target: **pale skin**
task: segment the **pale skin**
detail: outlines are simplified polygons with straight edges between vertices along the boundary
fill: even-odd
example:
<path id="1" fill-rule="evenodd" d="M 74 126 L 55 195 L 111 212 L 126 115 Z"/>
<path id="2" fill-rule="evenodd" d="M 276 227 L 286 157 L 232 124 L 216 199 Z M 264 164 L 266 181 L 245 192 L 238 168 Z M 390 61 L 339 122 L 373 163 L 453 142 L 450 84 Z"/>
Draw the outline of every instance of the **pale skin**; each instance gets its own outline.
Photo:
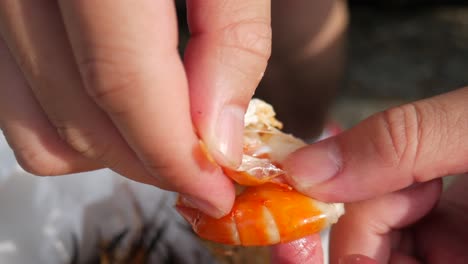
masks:
<path id="1" fill-rule="evenodd" d="M 130 1 L 120 0 L 90 1 L 9 0 L 0 2 L 0 28 L 2 40 L 0 44 L 0 87 L 2 95 L 0 99 L 0 125 L 22 168 L 36 175 L 59 175 L 107 167 L 131 179 L 181 193 L 200 209 L 216 217 L 226 214 L 231 208 L 234 198 L 234 187 L 219 167 L 208 166 L 200 160 L 199 139 L 203 140 L 212 157 L 222 166 L 235 167 L 240 163 L 242 145 L 243 113 L 265 70 L 271 47 L 270 4 L 268 0 L 256 1 L 187 1 L 192 36 L 183 61 L 177 51 L 177 20 L 173 1 Z"/>
<path id="2" fill-rule="evenodd" d="M 191 36 L 184 60 L 178 57 L 176 19 L 173 1 L 76 0 L 68 1 L 7 0 L 0 3 L 0 126 L 22 167 L 35 175 L 59 175 L 102 168 L 110 168 L 128 178 L 180 193 L 206 213 L 218 217 L 228 213 L 234 200 L 234 186 L 218 167 L 199 159 L 199 140 L 204 142 L 210 154 L 218 164 L 233 168 L 239 164 L 242 150 L 242 115 L 265 70 L 271 52 L 270 1 L 187 1 Z M 332 232 L 331 259 L 334 264 L 341 258 L 346 263 L 419 262 L 442 263 L 448 259 L 463 260 L 467 243 L 466 218 L 467 198 L 463 188 L 468 186 L 466 178 L 452 187 L 455 191 L 443 195 L 435 213 L 427 215 L 439 199 L 440 183 L 437 179 L 449 174 L 462 173 L 468 171 L 468 121 L 468 88 L 395 108 L 377 114 L 340 135 L 300 150 L 289 157 L 286 167 L 291 176 L 289 182 L 302 192 L 321 200 L 351 203 L 345 216 Z M 317 57 L 330 65 L 339 58 L 340 49 L 325 55 L 328 47 L 338 47 L 346 24 L 346 10 L 340 8 L 334 20 L 342 23 L 324 23 L 330 16 L 314 22 L 317 27 L 328 25 L 332 30 L 312 30 L 310 39 L 296 39 L 290 50 L 299 51 L 298 59 L 289 61 L 288 69 L 309 64 L 305 62 Z M 317 235 L 292 244 L 275 247 L 274 261 L 284 263 L 320 262 L 319 243 Z M 332 83 L 340 72 L 339 66 L 326 71 L 333 74 L 318 83 Z M 281 52 L 288 52 L 288 44 L 273 50 L 275 60 L 285 62 Z M 431 243 L 423 243 L 429 231 L 434 237 Z M 280 8 L 278 12 L 287 18 L 289 10 Z M 356 258 L 354 254 L 365 255 L 374 259 Z M 344 6 L 340 0 L 329 6 Z M 426 221 L 413 224 L 427 214 Z M 336 10 L 323 3 L 324 10 Z M 446 237 L 447 231 L 457 235 Z"/>

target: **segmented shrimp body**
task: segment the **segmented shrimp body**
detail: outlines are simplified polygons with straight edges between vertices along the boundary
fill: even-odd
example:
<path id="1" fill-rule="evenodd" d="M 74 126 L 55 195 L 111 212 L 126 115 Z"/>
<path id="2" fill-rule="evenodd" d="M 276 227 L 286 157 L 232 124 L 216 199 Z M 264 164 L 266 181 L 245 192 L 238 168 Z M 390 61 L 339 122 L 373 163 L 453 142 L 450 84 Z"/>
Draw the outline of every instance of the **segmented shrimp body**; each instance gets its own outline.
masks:
<path id="1" fill-rule="evenodd" d="M 336 220 L 334 216 L 329 213 L 341 210 L 338 206 L 319 202 L 297 192 L 286 186 L 268 183 L 263 185 L 246 188 L 237 198 L 230 214 L 220 219 L 216 219 L 208 216 L 195 209 L 179 205 L 179 210 L 183 211 L 183 215 L 189 220 L 195 232 L 201 237 L 213 241 L 225 244 L 242 245 L 246 246 L 267 245 L 291 241 L 318 232 Z"/>
<path id="2" fill-rule="evenodd" d="M 236 197 L 233 208 L 229 214 L 219 219 L 213 218 L 196 209 L 192 208 L 182 200 L 178 202 L 177 209 L 192 226 L 194 231 L 201 237 L 205 239 L 225 244 L 250 246 L 269 245 L 291 241 L 318 232 L 331 224 L 335 223 L 344 212 L 343 204 L 324 203 L 301 194 L 285 183 L 285 173 L 281 168 L 281 163 L 289 153 L 305 145 L 302 141 L 284 133 L 277 129 L 282 126 L 274 117 L 274 113 L 271 106 L 262 101 L 255 99 L 250 103 L 245 120 L 246 127 L 245 131 L 244 154 L 241 166 L 236 170 L 224 169 L 225 173 L 237 183 L 240 191 Z"/>

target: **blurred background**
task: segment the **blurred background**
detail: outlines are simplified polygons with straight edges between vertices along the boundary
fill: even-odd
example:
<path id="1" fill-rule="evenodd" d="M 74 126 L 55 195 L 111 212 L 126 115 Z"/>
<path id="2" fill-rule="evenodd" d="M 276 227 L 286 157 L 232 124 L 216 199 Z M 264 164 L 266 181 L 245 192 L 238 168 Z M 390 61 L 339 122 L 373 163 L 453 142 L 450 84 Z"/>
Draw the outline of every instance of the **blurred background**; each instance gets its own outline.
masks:
<path id="1" fill-rule="evenodd" d="M 355 0 L 350 2 L 350 22 L 348 34 L 348 60 L 342 87 L 340 87 L 338 99 L 333 109 L 333 116 L 343 124 L 349 126 L 374 112 L 402 102 L 419 99 L 435 95 L 466 86 L 468 82 L 467 76 L 468 64 L 468 1 L 445 1 L 403 0 L 375 1 Z"/>
<path id="2" fill-rule="evenodd" d="M 375 112 L 406 102 L 421 99 L 463 87 L 467 84 L 468 54 L 468 8 L 467 1 L 445 1 L 401 0 L 375 1 L 355 0 L 348 1 L 346 11 L 339 8 L 341 1 L 309 1 L 315 4 L 302 3 L 295 7 L 286 7 L 279 1 L 273 1 L 273 53 L 268 70 L 257 94 L 271 102 L 279 112 L 280 120 L 285 120 L 287 129 L 302 136 L 316 135 L 320 131 L 320 127 L 330 119 L 335 120 L 347 128 Z M 290 57 L 297 56 L 297 52 L 314 46 L 314 42 L 321 44 L 321 39 L 327 39 L 327 35 L 330 40 L 315 51 L 311 51 L 300 60 L 296 58 L 292 61 Z M 343 30 L 331 21 L 348 20 Z M 329 28 L 329 32 L 323 33 L 319 29 L 307 30 L 314 27 Z M 290 30 L 293 27 L 303 27 L 298 31 Z M 295 42 L 287 48 L 286 42 Z M 288 77 L 280 78 L 282 72 Z M 297 16 L 307 17 L 301 20 Z M 296 36 L 299 32 L 304 36 Z"/>

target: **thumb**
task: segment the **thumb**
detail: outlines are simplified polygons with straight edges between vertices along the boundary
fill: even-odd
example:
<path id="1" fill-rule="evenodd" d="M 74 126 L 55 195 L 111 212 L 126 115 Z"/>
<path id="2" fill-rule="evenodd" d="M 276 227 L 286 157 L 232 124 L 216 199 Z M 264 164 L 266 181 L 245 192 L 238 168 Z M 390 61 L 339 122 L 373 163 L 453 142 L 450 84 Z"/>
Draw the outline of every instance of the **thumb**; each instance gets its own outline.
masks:
<path id="1" fill-rule="evenodd" d="M 290 182 L 301 192 L 325 201 L 333 201 L 350 202 L 369 198 L 382 194 L 398 190 L 417 182 L 426 182 L 438 177 L 466 172 L 468 167 L 468 87 L 439 96 L 393 108 L 374 115 L 347 131 L 332 138 L 327 139 L 303 148 L 290 155 L 285 163 L 285 168 L 288 172 Z"/>
<path id="2" fill-rule="evenodd" d="M 271 263 L 278 264 L 310 263 L 321 264 L 324 262 L 323 250 L 321 242 L 321 238 L 319 234 L 317 234 L 310 236 L 306 237 L 287 243 L 278 244 L 271 247 Z"/>

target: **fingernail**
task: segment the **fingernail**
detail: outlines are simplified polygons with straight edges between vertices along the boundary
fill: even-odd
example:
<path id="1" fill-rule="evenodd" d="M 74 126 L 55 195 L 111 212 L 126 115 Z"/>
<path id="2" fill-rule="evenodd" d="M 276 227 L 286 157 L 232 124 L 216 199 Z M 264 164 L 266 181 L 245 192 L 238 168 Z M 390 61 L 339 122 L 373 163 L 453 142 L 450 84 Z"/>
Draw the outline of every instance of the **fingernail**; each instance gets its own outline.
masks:
<path id="1" fill-rule="evenodd" d="M 355 255 L 350 255 L 343 257 L 339 259 L 339 264 L 376 264 L 378 263 L 374 260 L 366 256 L 358 254 L 353 254 Z"/>
<path id="2" fill-rule="evenodd" d="M 306 189 L 308 188 L 324 182 L 332 178 L 340 171 L 341 165 L 341 156 L 337 145 L 331 140 L 326 140 L 310 145 L 291 154 L 285 162 L 284 167 L 288 175 L 298 189 Z"/>
<path id="3" fill-rule="evenodd" d="M 221 165 L 233 168 L 237 168 L 241 161 L 243 146 L 244 115 L 244 110 L 237 106 L 225 106 L 222 110 L 216 122 L 212 143 L 212 153 L 214 157 Z"/>
<path id="4" fill-rule="evenodd" d="M 189 207 L 198 209 L 204 213 L 212 217 L 216 218 L 220 218 L 227 214 L 227 212 L 223 212 L 215 206 L 209 202 L 198 198 L 193 197 L 189 195 L 181 195 L 181 203 Z"/>

